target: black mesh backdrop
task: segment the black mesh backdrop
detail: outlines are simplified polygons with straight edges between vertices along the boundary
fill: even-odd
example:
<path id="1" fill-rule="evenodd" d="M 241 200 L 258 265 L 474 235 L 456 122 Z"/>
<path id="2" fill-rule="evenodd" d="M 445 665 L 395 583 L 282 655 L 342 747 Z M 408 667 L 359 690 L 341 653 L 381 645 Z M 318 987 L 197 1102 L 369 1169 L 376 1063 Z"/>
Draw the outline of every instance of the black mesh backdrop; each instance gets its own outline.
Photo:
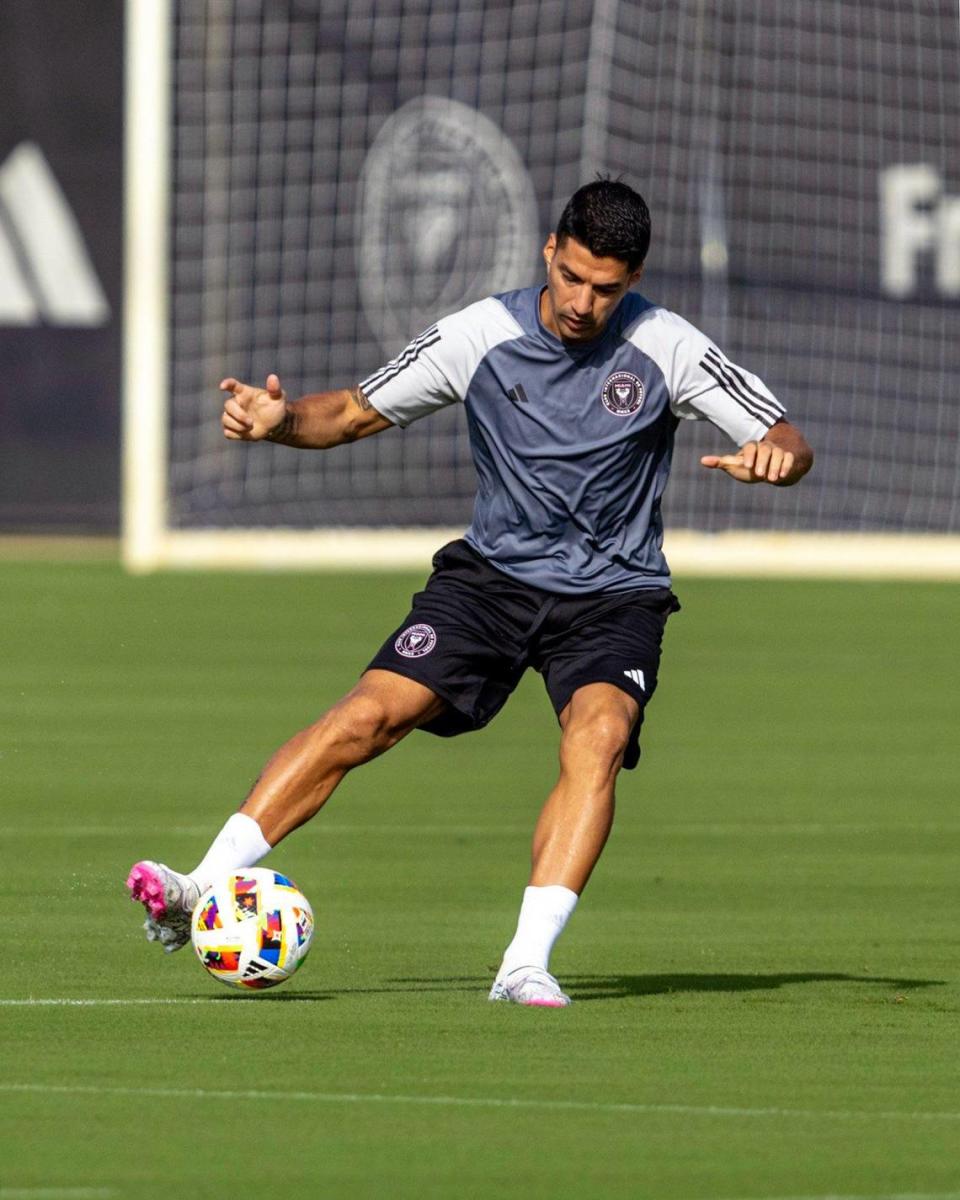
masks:
<path id="1" fill-rule="evenodd" d="M 785 492 L 739 487 L 698 467 L 698 454 L 723 442 L 710 427 L 682 425 L 667 503 L 673 527 L 957 531 L 960 527 L 957 295 L 949 278 L 951 255 L 960 256 L 960 211 L 950 206 L 960 187 L 959 17 L 953 0 L 826 0 L 802 7 L 786 0 L 672 0 L 670 4 L 363 0 L 275 4 L 214 0 L 176 7 L 173 182 L 171 523 L 175 527 L 455 525 L 468 521 L 474 481 L 462 413 L 452 410 L 329 455 L 224 443 L 219 432 L 217 382 L 226 373 L 259 380 L 276 368 L 290 394 L 354 384 L 439 316 L 486 294 L 539 279 L 541 243 L 570 192 L 599 170 L 622 175 L 646 195 L 654 216 L 654 242 L 641 291 L 688 317 L 771 386 L 818 449 L 818 469 L 802 487 Z M 897 166 L 923 166 L 938 185 L 917 198 L 911 211 L 925 229 L 911 257 L 909 287 L 884 291 L 884 179 Z"/>

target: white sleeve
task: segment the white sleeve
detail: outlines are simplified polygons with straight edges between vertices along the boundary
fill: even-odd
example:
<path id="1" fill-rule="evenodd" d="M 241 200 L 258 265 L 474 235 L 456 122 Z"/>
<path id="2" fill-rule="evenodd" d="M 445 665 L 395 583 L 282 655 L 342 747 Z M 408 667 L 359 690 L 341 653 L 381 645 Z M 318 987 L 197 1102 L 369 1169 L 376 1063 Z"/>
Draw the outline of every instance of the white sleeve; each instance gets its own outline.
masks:
<path id="1" fill-rule="evenodd" d="M 740 446 L 748 441 L 761 439 L 770 427 L 784 416 L 785 409 L 758 377 L 729 361 L 704 334 L 678 315 L 665 309 L 653 306 L 643 312 L 625 337 L 651 357 L 663 373 L 670 398 L 671 409 L 676 417 L 686 420 L 708 420 Z"/>
<path id="2" fill-rule="evenodd" d="M 396 425 L 404 427 L 420 417 L 459 400 L 445 368 L 445 347 L 439 325 L 434 325 L 412 341 L 398 356 L 360 383 L 360 391 L 378 412 Z"/>
<path id="3" fill-rule="evenodd" d="M 415 339 L 394 359 L 359 384 L 360 390 L 376 410 L 393 423 L 402 427 L 438 409 L 463 400 L 478 365 L 493 346 L 506 339 L 519 336 L 522 331 L 500 302 L 493 298 L 488 298 L 440 320 Z"/>
<path id="4" fill-rule="evenodd" d="M 679 419 L 707 419 L 739 445 L 762 438 L 770 427 L 786 415 L 784 407 L 757 376 L 728 360 L 707 337 L 683 319 L 671 314 L 676 337 L 672 365 L 672 379 L 668 380 L 672 411 Z"/>

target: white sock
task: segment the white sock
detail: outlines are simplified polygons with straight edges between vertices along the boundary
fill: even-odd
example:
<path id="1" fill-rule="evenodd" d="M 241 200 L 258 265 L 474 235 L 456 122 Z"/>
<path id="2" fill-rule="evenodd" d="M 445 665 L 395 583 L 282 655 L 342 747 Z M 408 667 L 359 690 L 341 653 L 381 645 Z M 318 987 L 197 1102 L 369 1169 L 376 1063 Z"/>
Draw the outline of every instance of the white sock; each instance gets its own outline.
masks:
<path id="1" fill-rule="evenodd" d="M 540 887 L 528 886 L 525 890 L 515 935 L 505 952 L 499 973 L 500 977 L 521 966 L 535 966 L 547 969 L 553 945 L 566 924 L 578 901 L 578 894 L 560 884 Z"/>
<path id="2" fill-rule="evenodd" d="M 256 820 L 242 813 L 235 813 L 227 821 L 198 865 L 189 875 L 197 885 L 201 893 L 211 884 L 217 875 L 239 868 L 251 867 L 261 860 L 272 848 L 264 838 Z"/>

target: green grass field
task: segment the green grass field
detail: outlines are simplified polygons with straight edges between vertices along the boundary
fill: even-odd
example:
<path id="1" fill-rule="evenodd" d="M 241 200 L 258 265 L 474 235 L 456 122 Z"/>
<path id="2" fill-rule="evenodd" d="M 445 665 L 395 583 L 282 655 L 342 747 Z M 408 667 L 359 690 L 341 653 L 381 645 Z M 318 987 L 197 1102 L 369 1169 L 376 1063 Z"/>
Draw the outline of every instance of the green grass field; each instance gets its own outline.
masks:
<path id="1" fill-rule="evenodd" d="M 621 778 L 618 821 L 608 850 L 551 963 L 576 1003 L 565 1012 L 487 1005 L 485 995 L 524 887 L 530 829 L 555 770 L 556 725 L 538 678 L 531 676 L 489 730 L 450 742 L 419 734 L 348 779 L 325 812 L 266 861 L 292 875 L 313 901 L 319 924 L 310 958 L 295 980 L 272 994 L 235 995 L 205 975 L 189 950 L 167 957 L 145 942 L 122 880 L 139 856 L 191 868 L 275 747 L 344 691 L 404 611 L 419 576 L 124 575 L 113 564 L 7 564 L 0 568 L 0 883 L 6 968 L 0 988 L 0 1197 L 491 1197 L 684 1200 L 960 1196 L 957 736 L 957 586 L 679 581 L 684 610 L 670 622 L 660 691 L 648 715 L 642 768 Z"/>

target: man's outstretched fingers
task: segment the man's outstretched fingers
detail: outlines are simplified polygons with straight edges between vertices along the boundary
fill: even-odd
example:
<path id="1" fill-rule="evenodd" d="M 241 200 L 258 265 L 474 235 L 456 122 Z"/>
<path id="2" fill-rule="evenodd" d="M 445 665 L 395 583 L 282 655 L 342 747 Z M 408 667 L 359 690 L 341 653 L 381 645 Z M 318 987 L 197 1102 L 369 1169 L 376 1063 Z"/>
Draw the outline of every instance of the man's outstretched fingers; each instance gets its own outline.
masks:
<path id="1" fill-rule="evenodd" d="M 772 447 L 760 443 L 757 445 L 754 459 L 752 465 L 752 472 L 755 479 L 761 480 L 765 478 L 771 461 L 771 455 Z"/>
<path id="2" fill-rule="evenodd" d="M 253 427 L 254 423 L 243 407 L 232 395 L 225 401 L 221 422 L 226 436 L 239 436 L 250 431 Z"/>
<path id="3" fill-rule="evenodd" d="M 722 468 L 729 465 L 733 465 L 734 456 L 714 455 L 705 455 L 701 457 L 700 461 L 703 466 L 713 469 Z M 739 456 L 736 456 L 736 462 L 740 461 Z"/>
<path id="4" fill-rule="evenodd" d="M 707 468 L 724 470 L 735 475 L 738 470 L 744 469 L 744 462 L 741 454 L 733 455 L 703 455 L 700 460 L 701 464 Z"/>
<path id="5" fill-rule="evenodd" d="M 782 460 L 779 472 L 778 479 L 783 479 L 788 477 L 793 470 L 795 459 L 795 455 L 790 451 L 784 451 Z"/>

